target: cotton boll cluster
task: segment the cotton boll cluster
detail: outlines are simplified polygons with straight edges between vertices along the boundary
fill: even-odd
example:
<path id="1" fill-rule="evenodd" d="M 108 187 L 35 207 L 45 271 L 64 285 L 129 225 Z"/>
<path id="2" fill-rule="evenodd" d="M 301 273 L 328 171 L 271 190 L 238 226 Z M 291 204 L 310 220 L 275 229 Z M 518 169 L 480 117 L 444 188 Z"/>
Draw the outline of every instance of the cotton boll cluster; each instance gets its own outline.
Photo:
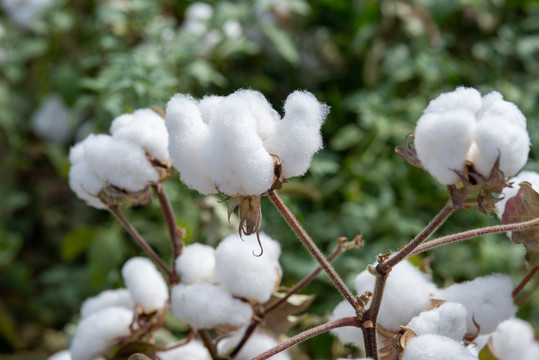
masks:
<path id="1" fill-rule="evenodd" d="M 193 340 L 186 344 L 168 351 L 158 353 L 161 360 L 212 360 L 211 356 L 208 351 L 201 342 L 196 340 Z M 174 344 L 168 345 L 173 346 Z"/>
<path id="2" fill-rule="evenodd" d="M 514 359 L 525 360 L 534 360 L 539 359 L 539 342 L 534 339 L 534 331 L 531 325 L 525 321 L 515 318 L 511 318 L 500 323 L 494 333 L 492 333 L 490 342 L 496 356 L 501 360 L 510 360 Z"/>
<path id="3" fill-rule="evenodd" d="M 504 188 L 499 200 L 496 204 L 497 214 L 500 219 L 502 218 L 505 210 L 506 205 L 508 200 L 517 194 L 520 188 L 519 185 L 520 183 L 525 181 L 531 184 L 532 188 L 539 193 L 539 174 L 535 172 L 527 171 L 522 171 L 517 176 L 510 179 L 509 182 L 512 183 L 512 187 L 506 187 Z"/>
<path id="4" fill-rule="evenodd" d="M 530 140 L 526 128 L 526 119 L 515 105 L 504 100 L 501 94 L 493 92 L 482 97 L 478 91 L 472 88 L 459 87 L 455 91 L 443 94 L 431 101 L 418 122 L 415 131 L 415 146 L 419 160 L 424 168 L 440 182 L 447 185 L 455 184 L 459 179 L 457 172 L 463 171 L 466 161 L 473 163 L 474 169 L 483 177 L 488 178 L 499 156 L 499 169 L 508 177 L 515 175 L 526 162 L 528 157 Z"/>
<path id="5" fill-rule="evenodd" d="M 108 206 L 98 197 L 101 191 L 112 187 L 117 192 L 125 191 L 131 193 L 136 193 L 144 190 L 151 184 L 160 180 L 162 170 L 166 168 L 168 160 L 167 143 L 167 134 L 163 119 L 149 109 L 143 109 L 131 114 L 125 114 L 115 119 L 112 124 L 111 129 L 112 136 L 103 134 L 97 135 L 91 134 L 84 140 L 71 148 L 69 158 L 72 165 L 69 172 L 69 183 L 72 190 L 90 205 L 100 209 Z M 150 161 L 149 156 L 160 161 L 163 166 L 157 167 Z"/>
<path id="6" fill-rule="evenodd" d="M 248 340 L 234 359 L 241 360 L 248 360 L 278 345 L 279 343 L 276 339 L 266 334 L 258 332 L 255 332 Z M 241 329 L 231 334 L 218 343 L 218 351 L 220 355 L 224 357 L 234 349 L 244 335 L 245 329 Z M 267 359 L 273 360 L 290 360 L 291 358 L 287 351 L 283 351 Z"/>
<path id="7" fill-rule="evenodd" d="M 136 304 L 140 306 L 146 312 L 158 311 L 164 308 L 169 298 L 168 289 L 167 285 L 163 277 L 149 259 L 140 257 L 136 257 L 127 261 L 122 268 L 122 275 L 127 288 Z"/>
<path id="8" fill-rule="evenodd" d="M 32 128 L 36 135 L 46 141 L 54 144 L 61 145 L 66 144 L 72 134 L 73 128 L 69 122 L 69 110 L 61 98 L 61 97 L 55 94 L 52 94 L 44 99 L 32 117 Z"/>
<path id="9" fill-rule="evenodd" d="M 284 177 L 300 176 L 308 169 L 312 156 L 322 145 L 320 128 L 328 112 L 328 107 L 320 102 L 310 93 L 296 91 L 289 96 L 285 103 L 285 114 L 282 120 L 261 93 L 251 90 L 240 90 L 226 97 L 207 96 L 200 100 L 196 100 L 187 95 L 177 94 L 168 102 L 166 112 L 166 124 L 170 135 L 169 148 L 173 166 L 179 170 L 182 181 L 192 188 L 204 194 L 220 192 L 230 195 L 259 195 L 270 189 L 274 180 L 274 160 L 271 155 L 277 155 L 281 161 Z"/>

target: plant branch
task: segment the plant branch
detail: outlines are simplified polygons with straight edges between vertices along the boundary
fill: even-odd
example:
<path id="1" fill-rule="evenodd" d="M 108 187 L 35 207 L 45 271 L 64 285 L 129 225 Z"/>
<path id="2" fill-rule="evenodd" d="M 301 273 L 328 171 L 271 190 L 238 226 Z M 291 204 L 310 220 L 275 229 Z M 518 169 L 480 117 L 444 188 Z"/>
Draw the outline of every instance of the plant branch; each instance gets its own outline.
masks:
<path id="1" fill-rule="evenodd" d="M 523 289 L 527 284 L 535 275 L 539 270 L 539 266 L 534 266 L 528 273 L 514 290 L 511 297 L 515 298 Z"/>
<path id="2" fill-rule="evenodd" d="M 378 359 L 377 338 L 376 340 L 377 328 L 377 319 L 380 309 L 383 297 L 386 281 L 390 270 L 383 274 L 378 273 L 375 269 L 370 270 L 376 277 L 374 292 L 370 307 L 363 315 L 361 328 L 363 333 L 366 356 L 376 360 Z"/>
<path id="3" fill-rule="evenodd" d="M 238 354 L 241 350 L 245 344 L 254 332 L 260 322 L 261 321 L 253 320 L 252 319 L 251 323 L 243 335 L 241 340 L 240 341 L 229 355 L 229 359 L 234 359 Z"/>
<path id="4" fill-rule="evenodd" d="M 198 330 L 198 333 L 204 345 L 207 349 L 211 356 L 212 360 L 219 360 L 220 358 L 212 338 L 211 337 L 207 331 L 208 330 Z"/>
<path id="5" fill-rule="evenodd" d="M 317 261 L 325 272 L 326 272 L 334 284 L 348 302 L 356 309 L 357 307 L 357 302 L 354 296 L 346 286 L 343 281 L 317 247 L 316 245 L 307 233 L 302 227 L 276 193 L 275 191 L 271 190 L 267 195 L 274 204 L 289 225 L 308 250 Z"/>
<path id="6" fill-rule="evenodd" d="M 346 317 L 331 321 L 305 331 L 295 336 L 273 348 L 253 358 L 252 360 L 262 360 L 266 359 L 295 345 L 306 340 L 335 328 L 349 326 L 360 327 L 360 320 L 356 317 Z"/>
<path id="7" fill-rule="evenodd" d="M 108 208 L 111 213 L 121 222 L 124 227 L 129 233 L 136 241 L 145 251 L 150 257 L 166 275 L 169 283 L 173 283 L 174 275 L 166 266 L 161 259 L 147 243 L 137 230 L 136 230 L 123 214 L 118 207 L 112 206 Z"/>

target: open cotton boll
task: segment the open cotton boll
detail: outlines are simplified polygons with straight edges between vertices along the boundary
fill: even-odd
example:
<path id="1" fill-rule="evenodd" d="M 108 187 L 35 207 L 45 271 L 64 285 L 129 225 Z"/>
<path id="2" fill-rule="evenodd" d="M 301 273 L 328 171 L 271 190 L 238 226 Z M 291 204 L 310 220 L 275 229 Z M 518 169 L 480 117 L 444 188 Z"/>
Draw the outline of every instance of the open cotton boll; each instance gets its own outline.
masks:
<path id="1" fill-rule="evenodd" d="M 445 113 L 457 109 L 461 109 L 471 113 L 476 113 L 481 109 L 482 103 L 481 93 L 473 88 L 468 88 L 460 86 L 455 89 L 454 91 L 440 94 L 436 99 L 430 101 L 424 113 Z"/>
<path id="2" fill-rule="evenodd" d="M 512 296 L 513 284 L 509 276 L 498 274 L 494 274 L 469 281 L 452 285 L 447 288 L 439 290 L 434 296 L 434 298 L 459 303 L 465 306 L 467 311 L 467 333 L 474 334 L 478 331 L 474 321 L 480 326 L 479 334 L 487 334 L 493 332 L 500 322 L 513 316 L 516 311 Z"/>
<path id="3" fill-rule="evenodd" d="M 127 261 L 122 268 L 122 275 L 127 288 L 136 304 L 140 305 L 145 311 L 161 310 L 165 305 L 168 299 L 168 290 L 166 282 L 161 274 L 149 259 L 141 257 L 135 257 Z"/>
<path id="4" fill-rule="evenodd" d="M 204 345 L 200 341 L 196 340 L 193 340 L 186 344 L 168 351 L 162 352 L 157 352 L 161 360 L 210 360 L 212 359 L 210 354 Z M 175 344 L 171 344 L 167 346 L 171 346 Z"/>
<path id="5" fill-rule="evenodd" d="M 73 129 L 69 122 L 69 110 L 60 96 L 54 94 L 47 97 L 41 104 L 32 117 L 32 128 L 36 135 L 45 140 L 52 143 L 61 145 L 66 143 L 69 139 Z"/>
<path id="6" fill-rule="evenodd" d="M 168 145 L 168 133 L 165 124 L 164 119 L 151 109 L 140 109 L 131 114 L 125 114 L 120 116 L 113 121 L 110 128 L 110 132 L 114 138 L 127 140 L 136 144 L 143 148 L 148 155 L 161 161 L 167 163 L 169 162 Z"/>
<path id="7" fill-rule="evenodd" d="M 530 360 L 539 358 L 527 358 L 526 353 L 536 345 L 534 337 L 535 336 L 533 328 L 528 322 L 517 318 L 511 318 L 500 323 L 497 328 L 491 336 L 491 341 L 497 355 L 500 360 L 508 360 L 517 359 L 521 360 L 528 359 Z"/>
<path id="8" fill-rule="evenodd" d="M 122 307 L 109 307 L 92 314 L 81 320 L 77 327 L 70 349 L 71 356 L 73 360 L 92 360 L 101 354 L 114 344 L 115 339 L 119 337 L 130 335 L 130 327 L 135 313 Z"/>
<path id="9" fill-rule="evenodd" d="M 72 360 L 71 354 L 70 354 L 69 350 L 62 350 L 52 355 L 47 359 L 50 360 Z"/>
<path id="10" fill-rule="evenodd" d="M 89 205 L 99 209 L 103 209 L 107 207 L 97 196 L 101 190 L 106 186 L 106 182 L 101 179 L 96 175 L 85 161 L 76 162 L 72 162 L 69 172 L 69 185 L 71 189 L 79 198 L 83 200 Z M 81 143 L 72 148 L 70 154 L 77 149 L 83 150 Z"/>
<path id="11" fill-rule="evenodd" d="M 483 118 L 493 116 L 498 116 L 502 117 L 512 124 L 526 130 L 526 118 L 514 103 L 503 100 L 503 95 L 496 91 L 494 91 L 482 97 L 482 106 L 477 117 Z"/>
<path id="12" fill-rule="evenodd" d="M 281 273 L 281 269 L 275 255 L 278 248 L 278 243 L 264 234 L 260 234 L 261 241 L 263 248 L 267 245 L 269 249 L 268 253 L 264 252 L 259 256 L 254 256 L 252 247 L 247 245 L 246 242 L 253 242 L 253 236 L 242 240 L 238 234 L 229 236 L 221 241 L 215 251 L 215 267 L 214 280 L 228 289 L 233 295 L 255 300 L 260 303 L 266 302 L 280 281 Z"/>
<path id="13" fill-rule="evenodd" d="M 435 334 L 451 338 L 459 341 L 465 336 L 467 328 L 466 319 L 467 313 L 466 309 L 462 304 L 447 302 L 432 310 L 422 312 L 411 320 L 406 326 L 408 328 L 414 331 L 417 335 L 430 334 Z"/>
<path id="14" fill-rule="evenodd" d="M 402 357 L 402 360 L 467 360 L 479 359 L 468 351 L 461 342 L 455 340 L 447 337 L 431 334 L 425 334 L 413 338 L 407 341 L 405 350 Z"/>
<path id="15" fill-rule="evenodd" d="M 188 285 L 182 284 L 177 285 L 172 289 L 171 298 L 171 309 L 176 317 L 186 322 L 196 329 L 200 329 L 213 328 L 217 326 L 224 326 L 237 328 L 248 325 L 251 319 L 253 313 L 251 307 L 246 303 L 234 298 L 227 290 L 220 286 L 203 282 Z"/>
<path id="16" fill-rule="evenodd" d="M 135 310 L 135 304 L 128 289 L 123 289 L 106 290 L 93 297 L 86 299 L 83 303 L 81 309 L 81 317 L 85 318 L 94 313 L 98 311 L 108 307 L 115 306 L 122 307 L 131 310 Z"/>
<path id="17" fill-rule="evenodd" d="M 363 350 L 364 350 L 364 340 L 362 330 L 359 328 L 351 326 L 344 326 L 346 327 L 335 328 L 330 330 L 331 334 L 337 337 L 341 343 L 345 345 L 348 344 L 353 345 Z M 330 316 L 329 321 L 333 321 L 344 317 L 357 316 L 355 311 L 348 301 L 344 300 L 337 305 L 333 311 L 332 315 Z"/>
<path id="18" fill-rule="evenodd" d="M 274 135 L 270 137 L 266 140 L 265 145 L 269 152 L 279 156 L 282 166 L 284 179 L 305 174 L 310 165 L 312 156 L 323 147 L 320 129 L 325 119 L 329 112 L 329 107 L 316 99 L 313 94 L 303 91 L 296 91 L 289 95 L 284 105 L 285 115 L 282 120 L 277 122 L 277 129 Z"/>
<path id="19" fill-rule="evenodd" d="M 215 250 L 210 246 L 197 243 L 194 243 L 184 247 L 181 255 L 176 259 L 175 264 L 176 273 L 180 278 L 182 283 L 187 284 L 204 281 L 211 282 L 213 279 L 215 264 Z"/>
<path id="20" fill-rule="evenodd" d="M 235 358 L 237 360 L 249 360 L 262 353 L 278 345 L 279 343 L 276 339 L 266 334 L 255 332 L 247 341 Z M 242 338 L 245 330 L 242 329 L 222 339 L 218 344 L 218 351 L 221 356 L 225 357 L 229 352 L 233 350 Z M 290 356 L 286 350 L 268 358 L 272 360 L 291 360 Z"/>
<path id="21" fill-rule="evenodd" d="M 411 319 L 429 308 L 431 303 L 431 295 L 435 292 L 436 288 L 427 275 L 423 273 L 408 261 L 402 261 L 392 269 L 388 276 L 378 319 L 378 323 L 387 330 L 395 331 L 399 331 L 401 325 L 407 324 Z M 358 275 L 354 282 L 357 294 L 361 294 L 368 290 L 374 292 L 375 277 L 367 269 Z"/>
<path id="22" fill-rule="evenodd" d="M 512 187 L 505 187 L 500 197 L 501 199 L 496 204 L 497 214 L 500 219 L 502 218 L 508 200 L 517 194 L 520 188 L 519 184 L 524 181 L 530 183 L 532 187 L 535 191 L 539 192 L 539 174 L 535 172 L 527 171 L 522 171 L 517 176 L 510 179 L 509 182 L 512 183 Z"/>
<path id="23" fill-rule="evenodd" d="M 208 124 L 204 122 L 196 102 L 191 96 L 179 94 L 175 94 L 166 105 L 166 119 L 165 123 L 169 134 L 169 143 L 168 147 L 172 164 L 180 173 L 180 178 L 187 186 L 198 191 L 203 194 L 211 194 L 216 192 L 215 186 L 215 182 L 209 175 L 208 169 L 201 159 L 201 146 L 207 141 L 208 131 Z"/>

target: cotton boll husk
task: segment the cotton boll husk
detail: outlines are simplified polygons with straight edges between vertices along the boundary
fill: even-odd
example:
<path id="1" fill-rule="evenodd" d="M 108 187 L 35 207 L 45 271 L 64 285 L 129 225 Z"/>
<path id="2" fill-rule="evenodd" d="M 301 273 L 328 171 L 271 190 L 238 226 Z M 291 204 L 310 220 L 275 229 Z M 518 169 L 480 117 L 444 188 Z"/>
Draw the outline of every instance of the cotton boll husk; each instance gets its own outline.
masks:
<path id="1" fill-rule="evenodd" d="M 72 360 L 71 354 L 70 354 L 69 350 L 62 350 L 52 355 L 47 359 L 50 360 Z"/>
<path id="2" fill-rule="evenodd" d="M 474 114 L 480 110 L 482 105 L 482 100 L 481 95 L 475 88 L 457 87 L 456 91 L 441 94 L 435 99 L 429 102 L 429 104 L 423 113 L 445 113 L 460 109 L 464 110 L 470 113 Z"/>
<path id="3" fill-rule="evenodd" d="M 517 194 L 520 188 L 519 184 L 524 181 L 529 182 L 535 191 L 539 192 L 539 174 L 535 172 L 527 171 L 522 171 L 515 177 L 509 180 L 510 183 L 512 183 L 512 187 L 505 187 L 502 192 L 501 199 L 496 204 L 497 214 L 500 219 L 502 218 L 505 208 L 506 203 L 509 199 Z"/>
<path id="4" fill-rule="evenodd" d="M 184 247 L 181 255 L 176 259 L 175 266 L 177 275 L 180 277 L 182 283 L 187 284 L 204 281 L 211 282 L 214 274 L 215 260 L 215 251 L 211 246 L 195 243 Z"/>
<path id="5" fill-rule="evenodd" d="M 526 119 L 525 117 L 516 105 L 510 102 L 503 100 L 503 96 L 498 92 L 494 91 L 482 97 L 482 106 L 478 114 L 478 118 L 494 116 L 502 117 L 512 124 L 522 128 L 522 129 L 526 129 Z"/>
<path id="6" fill-rule="evenodd" d="M 158 354 L 162 360 L 212 360 L 211 356 L 206 348 L 200 341 L 196 340 L 192 340 L 187 344 L 173 349 L 165 352 L 159 352 Z M 170 346 L 174 344 L 168 345 Z"/>
<path id="7" fill-rule="evenodd" d="M 331 334 L 337 337 L 341 343 L 345 345 L 348 344 L 353 345 L 363 350 L 364 350 L 364 340 L 362 330 L 359 328 L 351 326 L 344 326 L 346 327 L 335 328 L 330 330 Z M 333 311 L 332 315 L 330 316 L 329 321 L 333 321 L 344 317 L 357 316 L 355 311 L 348 301 L 344 300 L 337 305 Z"/>
<path id="8" fill-rule="evenodd" d="M 32 128 L 39 137 L 49 142 L 61 145 L 66 143 L 70 138 L 72 131 L 72 127 L 69 122 L 69 110 L 59 95 L 49 95 L 41 104 L 32 117 Z"/>
<path id="9" fill-rule="evenodd" d="M 474 134 L 475 146 L 468 156 L 468 159 L 473 163 L 476 170 L 485 177 L 489 176 L 498 157 L 500 158 L 499 169 L 503 172 L 505 177 L 509 177 L 515 175 L 527 162 L 530 145 L 530 141 L 529 136 L 526 130 L 512 124 L 502 117 L 496 116 L 491 116 L 481 120 L 475 127 Z"/>
<path id="10" fill-rule="evenodd" d="M 283 174 L 285 178 L 302 175 L 306 172 L 310 165 L 313 154 L 322 148 L 322 137 L 320 133 L 320 128 L 329 112 L 329 107 L 319 102 L 310 92 L 296 91 L 289 95 L 284 105 L 285 115 L 282 120 L 277 123 L 277 130 L 274 135 L 266 140 L 265 145 L 270 153 L 278 155 L 282 164 Z"/>
<path id="11" fill-rule="evenodd" d="M 84 158 L 91 170 L 95 173 L 97 177 L 109 184 L 133 192 L 142 190 L 151 183 L 158 181 L 159 177 L 157 170 L 153 168 L 146 155 L 143 149 L 133 143 L 120 139 L 116 139 L 107 135 L 91 135 L 82 142 L 84 149 Z"/>
<path id="12" fill-rule="evenodd" d="M 475 118 L 473 114 L 468 111 L 462 110 L 455 110 L 445 113 L 440 114 L 427 112 L 426 110 L 419 120 L 416 126 L 414 136 L 414 142 L 418 157 L 424 169 L 442 183 L 448 185 L 456 183 L 459 179 L 455 171 L 462 171 L 466 160 L 466 155 L 473 141 L 472 136 L 475 123 Z"/>
<path id="13" fill-rule="evenodd" d="M 281 252 L 277 242 L 260 233 L 262 247 L 267 247 L 268 252 L 264 251 L 259 257 L 253 254 L 252 246 L 248 246 L 246 242 L 253 242 L 253 237 L 243 240 L 237 235 L 231 235 L 221 241 L 215 251 L 215 267 L 214 280 L 227 288 L 233 295 L 255 300 L 260 303 L 264 303 L 268 300 L 280 280 L 281 270 L 275 254 Z"/>
<path id="14" fill-rule="evenodd" d="M 171 298 L 171 309 L 176 317 L 188 323 L 195 329 L 200 329 L 213 328 L 217 326 L 225 326 L 238 328 L 249 324 L 253 313 L 251 307 L 246 303 L 234 298 L 227 290 L 220 286 L 203 282 L 188 285 L 182 284 L 177 285 L 172 289 Z"/>
<path id="15" fill-rule="evenodd" d="M 130 118 L 122 115 L 114 120 L 111 125 L 110 131 L 114 138 L 127 140 L 136 144 L 143 148 L 148 155 L 161 161 L 167 163 L 169 162 L 168 145 L 168 133 L 165 124 L 164 119 L 151 109 L 139 109 L 134 112 Z"/>
<path id="16" fill-rule="evenodd" d="M 164 307 L 168 299 L 168 290 L 166 282 L 161 274 L 149 259 L 141 257 L 135 257 L 127 261 L 122 268 L 122 275 L 127 288 L 136 304 L 140 305 L 145 311 L 161 310 Z"/>
<path id="17" fill-rule="evenodd" d="M 209 194 L 216 193 L 215 182 L 209 175 L 206 165 L 201 159 L 201 146 L 207 141 L 208 133 L 208 125 L 204 122 L 196 102 L 193 98 L 187 95 L 177 94 L 171 98 L 166 107 L 166 119 L 165 123 L 169 134 L 169 143 L 168 148 L 172 165 L 179 171 L 181 180 L 189 187 L 198 191 L 203 194 Z"/>
<path id="18" fill-rule="evenodd" d="M 99 209 L 107 208 L 97 196 L 99 193 L 106 185 L 105 181 L 98 178 L 85 161 L 82 161 L 77 163 L 72 163 L 69 171 L 68 180 L 70 188 L 79 198 L 83 200 L 89 205 Z"/>
<path id="19" fill-rule="evenodd" d="M 466 333 L 467 328 L 466 319 L 467 313 L 466 309 L 462 304 L 447 302 L 432 310 L 422 312 L 411 320 L 406 326 L 408 328 L 414 331 L 417 335 L 434 334 L 444 336 L 459 341 L 463 338 Z"/>
<path id="20" fill-rule="evenodd" d="M 466 360 L 479 359 L 472 354 L 459 342 L 453 339 L 439 335 L 429 334 L 424 334 L 411 339 L 406 343 L 406 347 L 401 360 Z"/>
<path id="21" fill-rule="evenodd" d="M 122 307 L 131 310 L 135 310 L 135 304 L 128 289 L 123 289 L 106 290 L 93 297 L 86 299 L 82 305 L 81 310 L 81 317 L 85 318 L 94 313 L 108 307 L 115 306 Z"/>
<path id="22" fill-rule="evenodd" d="M 435 292 L 436 288 L 427 275 L 423 273 L 408 261 L 402 261 L 392 269 L 388 276 L 378 319 L 379 324 L 387 330 L 395 331 L 399 331 L 401 325 L 407 324 L 410 320 L 421 312 L 426 310 L 430 307 L 431 301 L 431 294 Z M 366 270 L 357 276 L 354 282 L 357 294 L 361 294 L 368 290 L 373 292 L 374 288 L 375 278 L 371 273 Z"/>
<path id="23" fill-rule="evenodd" d="M 474 324 L 474 320 L 480 327 L 479 334 L 485 334 L 493 332 L 500 322 L 513 316 L 516 311 L 512 296 L 513 284 L 511 280 L 507 275 L 495 274 L 452 285 L 447 288 L 439 290 L 433 298 L 460 303 L 466 307 L 467 311 L 467 333 L 474 334 L 477 332 L 477 328 Z"/>
<path id="24" fill-rule="evenodd" d="M 121 307 L 110 307 L 96 312 L 81 320 L 77 327 L 76 333 L 72 341 L 70 349 L 71 356 L 73 360 L 92 360 L 113 345 L 116 338 L 129 335 L 130 333 L 130 325 L 134 316 L 134 312 Z"/>
<path id="25" fill-rule="evenodd" d="M 492 344 L 500 360 L 525 359 L 525 355 L 529 347 L 531 347 L 534 343 L 534 331 L 531 325 L 526 321 L 516 318 L 511 318 L 500 323 L 494 333 L 492 333 L 491 338 Z"/>
<path id="26" fill-rule="evenodd" d="M 235 358 L 237 360 L 249 360 L 262 353 L 278 345 L 278 341 L 272 337 L 263 333 L 255 332 L 248 340 Z M 221 356 L 226 356 L 231 351 L 232 351 L 239 342 L 243 336 L 245 330 L 241 330 L 236 332 L 231 335 L 226 337 L 218 343 L 218 351 Z M 268 358 L 272 360 L 290 360 L 291 358 L 286 350 Z"/>

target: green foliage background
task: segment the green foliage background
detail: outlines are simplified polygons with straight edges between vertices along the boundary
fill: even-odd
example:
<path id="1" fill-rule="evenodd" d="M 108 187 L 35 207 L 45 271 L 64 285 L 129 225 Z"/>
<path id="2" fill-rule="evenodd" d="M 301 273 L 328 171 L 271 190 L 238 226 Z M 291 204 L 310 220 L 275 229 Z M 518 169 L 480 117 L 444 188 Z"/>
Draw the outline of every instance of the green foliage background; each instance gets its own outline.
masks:
<path id="1" fill-rule="evenodd" d="M 337 237 L 362 234 L 367 246 L 341 256 L 335 266 L 348 282 L 380 253 L 398 249 L 416 234 L 445 203 L 445 189 L 420 169 L 413 168 L 392 151 L 411 131 L 429 100 L 460 85 L 476 87 L 484 93 L 496 89 L 520 107 L 527 117 L 533 145 L 526 169 L 538 171 L 539 116 L 539 6 L 536 1 L 472 0 L 438 1 L 319 0 L 210 2 L 215 10 L 206 27 L 219 39 L 212 44 L 209 34 L 197 35 L 184 30 L 185 12 L 191 1 L 153 1 L 57 0 L 29 30 L 19 28 L 2 12 L 0 22 L 6 32 L 0 37 L 0 145 L 0 353 L 38 359 L 67 346 L 82 300 L 104 289 L 121 285 L 120 267 L 127 258 L 142 252 L 108 213 L 89 208 L 72 193 L 67 185 L 68 149 L 88 130 L 105 132 L 115 116 L 151 105 L 162 107 L 177 91 L 199 97 L 209 93 L 224 95 L 243 87 L 260 90 L 279 111 L 287 95 L 295 89 L 307 89 L 333 108 L 323 128 L 325 148 L 316 155 L 308 175 L 291 180 L 282 190 L 283 198 L 323 250 L 330 253 Z M 494 272 L 509 273 L 517 284 L 526 272 L 523 248 L 502 235 L 482 238 L 434 251 L 433 271 L 440 286 Z M 223 206 L 186 188 L 176 177 L 165 184 L 180 224 L 187 229 L 187 241 L 213 243 L 234 230 L 221 216 Z M 45 142 L 32 132 L 30 118 L 44 97 L 54 91 L 69 105 L 74 136 L 65 147 Z M 263 231 L 280 240 L 283 250 L 284 284 L 292 284 L 316 266 L 267 200 L 263 200 Z M 129 211 L 128 216 L 160 254 L 169 254 L 166 230 L 157 204 Z M 322 275 L 305 291 L 318 295 L 304 327 L 328 314 L 341 298 Z M 489 218 L 474 210 L 458 212 L 440 231 L 448 233 L 499 222 L 495 216 Z M 327 359 L 353 351 L 334 344 L 328 334 L 302 345 L 306 358 Z M 518 313 L 539 328 L 539 300 L 536 293 Z M 231 19 L 241 25 L 241 36 L 228 36 L 222 26 Z"/>

